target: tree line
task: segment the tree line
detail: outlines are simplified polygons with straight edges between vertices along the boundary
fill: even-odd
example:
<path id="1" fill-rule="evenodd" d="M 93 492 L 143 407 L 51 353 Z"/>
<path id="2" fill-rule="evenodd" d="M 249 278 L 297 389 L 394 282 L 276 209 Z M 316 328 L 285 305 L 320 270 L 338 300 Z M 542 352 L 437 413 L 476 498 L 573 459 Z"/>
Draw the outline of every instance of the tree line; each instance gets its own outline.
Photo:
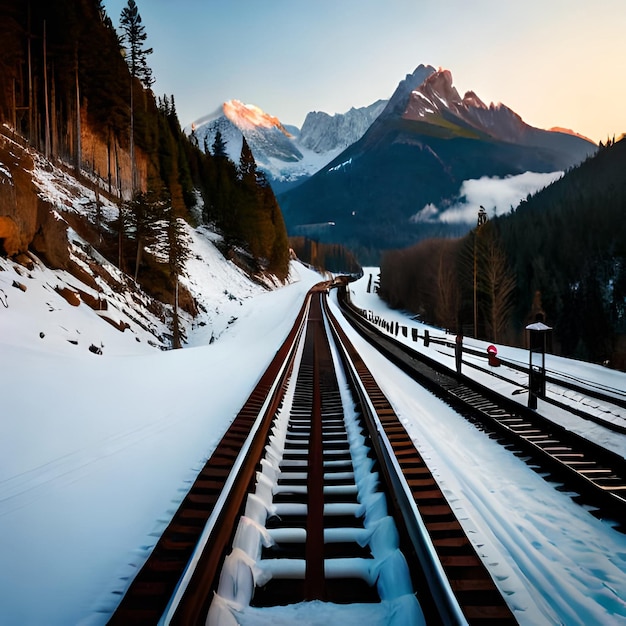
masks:
<path id="1" fill-rule="evenodd" d="M 523 346 L 526 341 L 525 328 L 539 313 L 553 330 L 553 351 L 562 355 L 626 368 L 626 177 L 626 140 L 603 143 L 598 152 L 548 187 L 526 198 L 510 214 L 483 221 L 464 237 L 453 239 L 427 239 L 408 249 L 387 251 L 381 262 L 380 294 L 392 306 L 413 312 L 429 323 L 491 341 Z"/>
<path id="2" fill-rule="evenodd" d="M 342 244 L 336 244 L 320 242 L 316 240 L 301 236 L 289 237 L 289 243 L 291 248 L 298 259 L 313 266 L 321 270 L 325 270 L 336 273 L 359 274 L 362 270 L 360 264 L 353 252 Z"/>

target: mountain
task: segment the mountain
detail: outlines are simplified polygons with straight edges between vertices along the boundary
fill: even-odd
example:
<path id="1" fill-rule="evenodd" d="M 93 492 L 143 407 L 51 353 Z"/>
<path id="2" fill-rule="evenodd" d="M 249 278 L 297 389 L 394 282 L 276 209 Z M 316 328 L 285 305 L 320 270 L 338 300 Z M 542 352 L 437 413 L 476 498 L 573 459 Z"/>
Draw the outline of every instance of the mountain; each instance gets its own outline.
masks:
<path id="1" fill-rule="evenodd" d="M 494 139 L 521 145 L 544 148 L 563 152 L 563 162 L 567 163 L 572 156 L 578 161 L 583 159 L 590 153 L 585 143 L 592 143 L 587 139 L 570 131 L 564 133 L 561 129 L 543 130 L 532 127 L 525 123 L 519 115 L 501 103 L 487 105 L 472 91 L 468 91 L 462 99 L 453 84 L 451 72 L 447 70 L 439 70 L 433 74 L 411 93 L 403 117 L 408 120 L 421 121 L 428 121 L 434 124 L 440 123 L 442 118 L 452 123 L 462 121 L 480 132 L 484 132 Z"/>
<path id="2" fill-rule="evenodd" d="M 300 161 L 304 157 L 296 146 L 292 135 L 277 118 L 270 116 L 254 105 L 244 104 L 235 99 L 224 103 L 216 112 L 195 122 L 193 128 L 200 144 L 211 149 L 218 129 L 226 143 L 228 157 L 235 163 L 239 162 L 243 135 L 252 149 L 257 165 L 269 167 L 273 158 L 289 163 Z"/>
<path id="3" fill-rule="evenodd" d="M 332 116 L 324 112 L 311 112 L 307 114 L 298 138 L 298 143 L 302 146 L 318 153 L 331 152 L 339 148 L 343 150 L 360 139 L 382 111 L 387 103 L 383 100 L 379 100 L 369 106 L 357 109 L 353 107 L 346 114 L 336 114 Z"/>
<path id="4" fill-rule="evenodd" d="M 387 103 L 382 100 L 364 108 L 353 108 L 345 114 L 330 115 L 323 112 L 311 112 L 306 117 L 301 130 L 294 126 L 283 125 L 278 118 L 271 116 L 255 105 L 242 103 L 237 100 L 230 100 L 222 105 L 217 111 L 194 122 L 186 132 L 195 134 L 200 146 L 211 152 L 218 129 L 224 140 L 228 157 L 235 163 L 239 162 L 244 135 L 253 153 L 257 167 L 263 171 L 275 191 L 284 190 L 301 182 L 315 173 L 363 135 Z"/>
<path id="5" fill-rule="evenodd" d="M 425 237 L 458 235 L 469 230 L 470 224 L 453 224 L 414 219 L 425 207 L 449 205 L 458 195 L 464 181 L 486 177 L 506 177 L 531 172 L 547 173 L 564 170 L 583 160 L 597 148 L 593 143 L 569 133 L 546 131 L 529 126 L 520 116 L 504 105 L 485 105 L 475 93 L 469 92 L 462 98 L 453 86 L 451 72 L 421 65 L 401 82 L 384 109 L 361 138 L 303 184 L 278 195 L 278 199 L 290 234 L 306 234 L 347 245 L 358 253 L 362 262 L 377 262 L 380 250 L 408 246 Z"/>
<path id="6" fill-rule="evenodd" d="M 133 281 L 133 289 L 150 295 L 149 312 L 171 325 L 171 337 L 159 339 L 160 345 L 181 346 L 182 309 L 195 316 L 198 308 L 180 281 L 189 253 L 187 225 L 203 223 L 222 235 L 222 251 L 257 280 L 285 281 L 289 271 L 289 244 L 281 213 L 271 188 L 257 175 L 251 156 L 242 171 L 229 161 L 200 151 L 181 130 L 172 95 L 156 99 L 145 77 L 135 76 L 120 51 L 120 39 L 99 0 L 65 0 L 61 2 L 0 3 L 2 70 L 0 74 L 0 255 L 31 265 L 27 255 L 34 252 L 48 267 L 65 271 L 98 290 L 99 269 L 105 261 L 114 266 L 111 290 L 126 289 L 118 285 Z M 54 203 L 71 182 L 59 181 L 54 190 L 39 190 L 34 171 L 38 168 L 42 178 L 51 178 L 54 165 L 62 165 L 67 176 L 88 185 L 90 194 L 81 189 L 75 195 L 85 206 L 84 216 L 67 209 L 73 201 Z M 94 257 L 88 261 L 72 252 L 77 236 L 81 238 L 78 248 L 93 247 Z M 30 46 L 33 39 L 46 42 L 46 46 Z M 99 298 L 87 293 L 90 302 L 98 306 Z M 173 308 L 173 320 L 166 315 Z"/>

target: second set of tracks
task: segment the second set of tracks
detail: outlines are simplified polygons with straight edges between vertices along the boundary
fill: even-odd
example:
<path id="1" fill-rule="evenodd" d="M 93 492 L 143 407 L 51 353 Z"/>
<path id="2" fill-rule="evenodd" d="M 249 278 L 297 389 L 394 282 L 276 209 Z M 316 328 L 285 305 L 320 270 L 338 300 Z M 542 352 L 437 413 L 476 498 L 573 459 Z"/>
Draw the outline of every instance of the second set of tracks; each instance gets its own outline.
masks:
<path id="1" fill-rule="evenodd" d="M 529 464 L 553 481 L 562 485 L 562 489 L 573 493 L 576 500 L 593 508 L 592 513 L 597 517 L 608 520 L 619 532 L 626 533 L 626 460 L 621 456 L 568 429 L 543 415 L 495 392 L 467 376 L 454 373 L 437 361 L 382 332 L 368 322 L 360 312 L 347 301 L 342 290 L 340 297 L 343 313 L 359 333 L 390 360 L 415 380 L 520 457 L 526 458 Z"/>
<path id="2" fill-rule="evenodd" d="M 287 340 L 206 465 L 144 565 L 130 585 L 109 624 L 135 624 L 254 624 L 259 611 L 280 611 L 282 607 L 315 601 L 310 608 L 331 602 L 339 610 L 366 610 L 371 623 L 399 624 L 513 624 L 517 622 L 429 470 L 380 388 L 326 305 L 324 287 L 311 293 Z"/>

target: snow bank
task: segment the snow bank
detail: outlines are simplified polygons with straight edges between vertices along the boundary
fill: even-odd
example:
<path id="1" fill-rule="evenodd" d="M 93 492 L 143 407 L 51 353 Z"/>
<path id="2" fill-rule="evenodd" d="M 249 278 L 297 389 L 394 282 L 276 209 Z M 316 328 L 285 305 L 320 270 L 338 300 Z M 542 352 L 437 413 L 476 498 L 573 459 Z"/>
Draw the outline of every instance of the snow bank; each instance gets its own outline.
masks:
<path id="1" fill-rule="evenodd" d="M 136 325 L 122 333 L 103 321 L 84 303 L 72 307 L 53 288 L 72 277 L 37 266 L 30 271 L 0 259 L 0 393 L 3 417 L 0 421 L 0 623 L 8 626 L 30 624 L 104 624 L 134 572 L 141 566 L 184 494 L 288 332 L 309 287 L 319 281 L 319 275 L 294 264 L 291 285 L 270 292 L 244 280 L 207 242 L 196 260 L 202 272 L 190 272 L 189 285 L 222 293 L 223 301 L 206 313 L 205 323 L 191 332 L 192 348 L 163 352 L 148 344 L 149 334 Z M 210 345 L 201 345 L 209 332 L 217 339 Z M 91 343 L 102 347 L 102 355 L 88 351 Z M 26 292 L 12 285 L 14 281 L 25 285 Z"/>

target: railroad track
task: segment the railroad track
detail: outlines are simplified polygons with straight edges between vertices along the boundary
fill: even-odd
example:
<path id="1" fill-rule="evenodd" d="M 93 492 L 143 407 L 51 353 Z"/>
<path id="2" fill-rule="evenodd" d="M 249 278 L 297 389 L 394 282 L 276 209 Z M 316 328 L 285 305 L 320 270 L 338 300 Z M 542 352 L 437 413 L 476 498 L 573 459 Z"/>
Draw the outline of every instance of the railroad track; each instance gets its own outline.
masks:
<path id="1" fill-rule="evenodd" d="M 540 414 L 494 392 L 466 376 L 457 374 L 377 329 L 340 295 L 341 310 L 356 330 L 388 358 L 416 380 L 482 429 L 491 434 L 518 456 L 525 457 L 530 465 L 560 485 L 561 489 L 574 492 L 576 501 L 596 507 L 591 514 L 611 521 L 617 530 L 626 534 L 626 459 L 553 422 Z"/>
<path id="2" fill-rule="evenodd" d="M 515 624 L 514 617 L 422 459 L 375 380 L 326 307 L 322 288 L 310 297 L 258 394 L 253 391 L 250 408 L 244 407 L 184 501 L 149 558 L 125 594 L 109 624 L 254 624 L 259 612 L 284 611 L 286 606 L 313 601 L 332 603 L 336 610 L 364 611 L 367 621 L 392 624 Z M 339 363 L 344 374 L 335 374 Z M 313 611 L 320 602 L 307 605 Z"/>

